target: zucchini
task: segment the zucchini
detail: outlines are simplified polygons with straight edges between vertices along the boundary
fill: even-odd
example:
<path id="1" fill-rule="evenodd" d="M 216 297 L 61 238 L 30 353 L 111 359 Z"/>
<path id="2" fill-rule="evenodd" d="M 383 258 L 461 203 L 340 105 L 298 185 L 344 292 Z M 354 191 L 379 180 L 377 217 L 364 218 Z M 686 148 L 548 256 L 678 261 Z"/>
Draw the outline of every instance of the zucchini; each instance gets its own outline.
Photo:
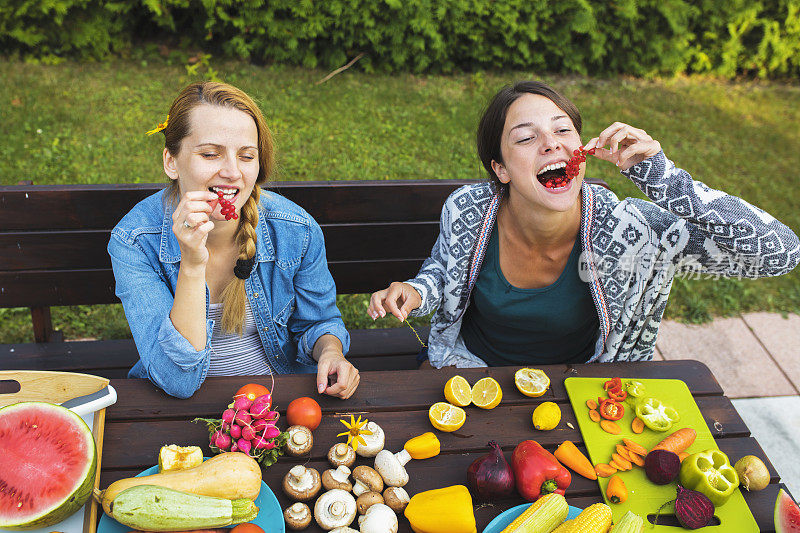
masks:
<path id="1" fill-rule="evenodd" d="M 258 508 L 252 500 L 246 499 L 231 500 L 187 493 L 155 485 L 141 485 L 126 489 L 119 493 L 111 504 L 111 516 L 119 522 L 136 530 L 149 531 L 180 531 L 215 528 L 251 521 L 258 515 Z"/>

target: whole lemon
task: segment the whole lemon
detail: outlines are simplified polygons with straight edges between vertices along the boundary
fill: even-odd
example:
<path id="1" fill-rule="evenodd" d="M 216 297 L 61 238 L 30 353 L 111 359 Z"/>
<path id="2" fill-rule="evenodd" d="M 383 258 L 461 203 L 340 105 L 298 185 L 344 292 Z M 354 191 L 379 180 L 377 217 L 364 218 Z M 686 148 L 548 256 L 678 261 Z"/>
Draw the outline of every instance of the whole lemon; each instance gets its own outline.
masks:
<path id="1" fill-rule="evenodd" d="M 558 405 L 553 402 L 544 402 L 535 408 L 532 417 L 533 426 L 538 430 L 551 430 L 558 426 L 561 419 L 561 411 Z"/>

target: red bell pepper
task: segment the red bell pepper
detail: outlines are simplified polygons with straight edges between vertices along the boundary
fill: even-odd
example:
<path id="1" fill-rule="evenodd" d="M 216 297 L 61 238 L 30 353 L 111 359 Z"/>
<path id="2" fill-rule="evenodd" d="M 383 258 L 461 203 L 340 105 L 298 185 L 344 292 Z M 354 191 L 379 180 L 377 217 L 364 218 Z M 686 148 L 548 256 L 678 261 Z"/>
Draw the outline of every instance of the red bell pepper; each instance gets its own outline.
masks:
<path id="1" fill-rule="evenodd" d="M 540 497 L 554 492 L 563 495 L 571 482 L 571 474 L 556 458 L 555 456 L 546 450 L 537 441 L 527 440 L 517 445 L 512 455 L 512 466 L 515 476 L 517 490 L 523 498 L 529 501 L 535 501 Z"/>
<path id="2" fill-rule="evenodd" d="M 627 391 L 621 390 L 611 390 L 610 388 L 607 392 L 609 398 L 618 402 L 622 402 L 626 399 L 628 395 Z"/>
<path id="3" fill-rule="evenodd" d="M 599 407 L 599 414 L 605 419 L 613 421 L 620 420 L 624 414 L 624 407 L 619 402 L 609 398 L 602 401 Z"/>
<path id="4" fill-rule="evenodd" d="M 621 378 L 617 377 L 603 383 L 603 387 L 605 391 L 613 390 L 618 391 L 622 390 Z"/>

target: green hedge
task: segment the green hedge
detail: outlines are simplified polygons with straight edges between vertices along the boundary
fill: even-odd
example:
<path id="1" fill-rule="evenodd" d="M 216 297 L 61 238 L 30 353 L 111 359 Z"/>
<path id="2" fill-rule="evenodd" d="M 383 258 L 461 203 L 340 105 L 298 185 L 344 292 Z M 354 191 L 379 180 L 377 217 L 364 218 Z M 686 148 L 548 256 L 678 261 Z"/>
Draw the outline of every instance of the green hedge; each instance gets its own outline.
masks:
<path id="1" fill-rule="evenodd" d="M 608 3 L 585 0 L 90 0 L 9 0 L 0 3 L 0 48 L 34 59 L 55 61 L 64 56 L 100 59 L 124 52 L 142 40 L 172 42 L 260 62 L 274 62 L 330 69 L 339 67 L 363 51 L 364 55 L 356 66 L 367 71 L 446 72 L 481 69 L 516 69 L 565 73 L 649 75 L 698 72 L 730 77 L 742 75 L 765 78 L 797 77 L 800 73 L 800 0 L 616 0 Z"/>

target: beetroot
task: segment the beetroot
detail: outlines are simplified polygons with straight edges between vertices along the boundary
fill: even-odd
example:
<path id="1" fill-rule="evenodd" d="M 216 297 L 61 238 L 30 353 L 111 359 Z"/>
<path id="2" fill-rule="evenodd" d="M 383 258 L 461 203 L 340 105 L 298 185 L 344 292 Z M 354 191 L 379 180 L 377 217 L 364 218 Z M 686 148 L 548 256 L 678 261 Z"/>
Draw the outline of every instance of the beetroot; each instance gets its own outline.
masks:
<path id="1" fill-rule="evenodd" d="M 678 455 L 673 452 L 666 450 L 659 449 L 649 452 L 645 459 L 645 473 L 649 480 L 658 485 L 664 485 L 670 483 L 678 477 L 681 463 Z"/>
<path id="2" fill-rule="evenodd" d="M 709 498 L 698 491 L 690 490 L 678 485 L 677 490 L 677 497 L 675 503 L 675 514 L 678 520 L 685 529 L 697 529 L 709 525 L 714 516 L 715 507 Z"/>

